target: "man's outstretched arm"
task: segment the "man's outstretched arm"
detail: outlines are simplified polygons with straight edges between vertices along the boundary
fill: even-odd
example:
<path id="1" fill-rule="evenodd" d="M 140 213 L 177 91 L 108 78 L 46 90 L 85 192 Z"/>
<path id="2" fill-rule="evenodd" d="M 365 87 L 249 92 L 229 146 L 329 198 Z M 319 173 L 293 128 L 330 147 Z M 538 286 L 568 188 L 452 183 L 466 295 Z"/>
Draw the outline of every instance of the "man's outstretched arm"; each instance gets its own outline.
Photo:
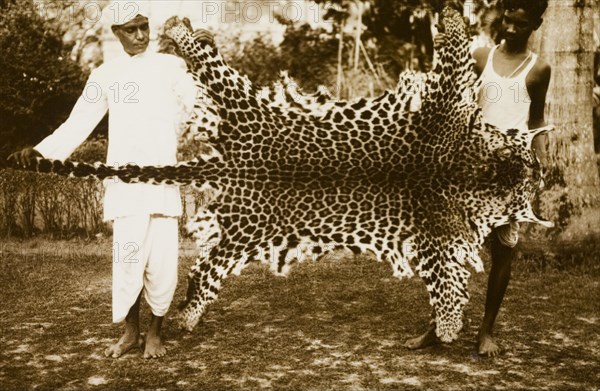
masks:
<path id="1" fill-rule="evenodd" d="M 97 75 L 93 71 L 81 95 L 76 103 L 67 120 L 52 133 L 34 147 L 28 147 L 12 154 L 7 158 L 21 165 L 28 165 L 35 157 L 42 157 L 59 160 L 63 161 L 69 157 L 72 153 L 91 133 L 106 113 L 108 109 L 108 103 L 107 98 L 102 89 Z"/>

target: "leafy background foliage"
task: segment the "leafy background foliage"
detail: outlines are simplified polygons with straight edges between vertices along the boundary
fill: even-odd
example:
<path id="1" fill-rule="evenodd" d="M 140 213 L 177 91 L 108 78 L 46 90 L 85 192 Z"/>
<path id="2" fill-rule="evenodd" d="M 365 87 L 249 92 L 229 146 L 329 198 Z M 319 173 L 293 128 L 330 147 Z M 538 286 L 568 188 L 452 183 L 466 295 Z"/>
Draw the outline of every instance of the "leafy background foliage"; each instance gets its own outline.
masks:
<path id="1" fill-rule="evenodd" d="M 64 23 L 45 19 L 36 12 L 36 6 L 32 0 L 0 0 L 0 50 L 3 54 L 0 58 L 0 129 L 0 158 L 25 145 L 35 144 L 50 133 L 66 119 L 84 85 L 87 74 L 69 55 L 72 48 L 64 45 L 63 36 L 67 27 Z M 253 41 L 242 43 L 237 36 L 227 36 L 224 54 L 233 67 L 248 75 L 256 83 L 262 85 L 273 83 L 281 70 L 287 70 L 303 89 L 312 91 L 322 84 L 334 90 L 336 83 L 340 23 L 348 21 L 352 14 L 350 9 L 353 2 L 346 0 L 336 0 L 328 3 L 329 11 L 325 17 L 334 23 L 331 32 L 321 28 L 312 29 L 308 24 L 297 24 L 279 17 L 278 21 L 287 26 L 283 42 L 276 46 L 267 36 L 259 35 Z M 361 80 L 352 69 L 349 52 L 353 51 L 354 38 L 346 33 L 343 45 L 344 55 L 343 70 L 350 73 L 346 80 L 346 87 L 339 95 L 345 97 L 361 94 L 378 93 L 380 89 L 393 85 L 399 71 L 411 65 L 409 58 L 415 55 L 420 69 L 427 69 L 431 52 L 429 19 L 410 19 L 416 11 L 431 10 L 438 6 L 437 1 L 413 0 L 395 1 L 369 0 L 363 20 L 365 28 L 362 38 L 373 62 L 380 66 L 378 75 L 389 82 L 380 85 L 378 90 L 367 90 L 365 85 L 352 87 L 353 80 Z M 371 72 L 361 63 L 360 76 L 372 78 Z M 94 134 L 106 135 L 106 120 L 105 120 Z"/>
<path id="2" fill-rule="evenodd" d="M 32 2 L 24 0 L 0 2 L 0 54 L 0 118 L 0 137 L 3 141 L 0 147 L 0 158 L 3 158 L 18 147 L 36 142 L 51 132 L 65 120 L 83 88 L 86 76 L 78 64 L 70 60 L 67 48 L 63 47 L 61 34 L 36 13 Z"/>
<path id="3" fill-rule="evenodd" d="M 355 41 L 353 27 L 356 22 L 356 0 L 315 0 L 327 10 L 325 16 L 328 26 L 311 26 L 276 15 L 277 22 L 286 27 L 283 40 L 275 45 L 271 36 L 265 33 L 256 34 L 253 40 L 241 40 L 239 28 L 226 28 L 216 36 L 217 44 L 229 64 L 248 76 L 257 85 L 268 85 L 277 79 L 281 71 L 287 71 L 304 91 L 312 92 L 320 85 L 326 86 L 333 94 L 342 98 L 351 98 L 355 96 L 374 96 L 395 85 L 399 72 L 405 69 L 428 71 L 431 65 L 432 46 L 430 27 L 432 14 L 439 10 L 442 2 L 438 0 L 363 0 L 361 41 L 365 50 L 360 50 L 360 62 L 354 65 Z M 64 38 L 73 35 L 72 27 L 81 24 L 82 13 L 62 13 L 73 20 L 45 19 L 37 13 L 33 0 L 0 0 L 0 123 L 0 160 L 26 145 L 34 145 L 59 126 L 68 116 L 85 83 L 88 71 L 70 58 L 76 42 Z M 36 209 L 19 202 L 31 203 L 31 195 L 21 196 L 0 199 L 7 211 L 3 221 L 5 234 L 11 232 L 27 236 L 37 231 L 23 226 L 36 221 Z M 91 140 L 82 145 L 76 154 L 78 160 L 93 161 L 104 160 L 106 151 L 107 117 L 96 128 Z M 487 1 L 477 0 L 473 6 L 485 23 L 474 25 L 474 35 L 482 28 L 496 40 L 500 9 L 486 8 Z M 204 201 L 191 196 L 193 209 Z M 53 2 L 69 8 L 73 1 Z M 85 226 L 86 222 L 82 221 L 73 226 Z M 6 220 L 7 216 L 14 216 L 11 222 Z M 342 56 L 337 58 L 341 44 Z M 31 190 L 21 189 L 27 194 L 31 194 Z M 600 119 L 594 122 L 597 130 Z M 365 53 L 372 64 L 366 62 Z M 228 0 L 243 3 L 245 0 Z M 95 212 L 101 214 L 100 208 Z"/>

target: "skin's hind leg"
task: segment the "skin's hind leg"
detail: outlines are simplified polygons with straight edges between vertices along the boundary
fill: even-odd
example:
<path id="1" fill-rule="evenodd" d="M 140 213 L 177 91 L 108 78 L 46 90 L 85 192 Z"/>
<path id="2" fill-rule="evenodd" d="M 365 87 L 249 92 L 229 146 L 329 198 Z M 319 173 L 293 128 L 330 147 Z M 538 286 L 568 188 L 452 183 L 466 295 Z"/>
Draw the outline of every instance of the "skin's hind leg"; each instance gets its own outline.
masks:
<path id="1" fill-rule="evenodd" d="M 234 266 L 235 260 L 230 254 L 226 254 L 222 247 L 220 248 L 213 248 L 208 256 L 197 259 L 196 263 L 188 275 L 188 288 L 185 301 L 180 304 L 180 312 L 178 316 L 181 327 L 191 332 L 199 321 L 204 312 L 207 305 L 216 300 L 221 286 L 221 281 L 230 273 Z"/>

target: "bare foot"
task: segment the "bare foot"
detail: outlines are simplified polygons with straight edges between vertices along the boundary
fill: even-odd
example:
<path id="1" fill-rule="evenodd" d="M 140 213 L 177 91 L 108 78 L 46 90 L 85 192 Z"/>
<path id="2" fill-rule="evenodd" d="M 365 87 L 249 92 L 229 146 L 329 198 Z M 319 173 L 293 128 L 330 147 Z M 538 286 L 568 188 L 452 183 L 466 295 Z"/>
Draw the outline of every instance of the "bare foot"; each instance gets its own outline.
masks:
<path id="1" fill-rule="evenodd" d="M 163 344 L 160 335 L 154 335 L 149 333 L 147 336 L 146 341 L 144 354 L 144 358 L 148 359 L 151 358 L 157 358 L 162 357 L 166 355 L 166 349 Z"/>
<path id="2" fill-rule="evenodd" d="M 432 325 L 426 332 L 420 336 L 412 338 L 406 341 L 404 345 L 407 348 L 412 350 L 424 348 L 433 345 L 441 343 L 441 342 L 435 333 L 435 325 Z"/>
<path id="3" fill-rule="evenodd" d="M 478 354 L 483 356 L 492 357 L 499 355 L 501 351 L 499 346 L 495 342 L 493 338 L 488 334 L 478 336 Z"/>
<path id="4" fill-rule="evenodd" d="M 107 357 L 118 358 L 132 349 L 137 347 L 141 348 L 143 341 L 139 334 L 139 333 L 124 332 L 126 333 L 120 338 L 118 342 L 109 346 L 105 351 L 105 356 Z"/>

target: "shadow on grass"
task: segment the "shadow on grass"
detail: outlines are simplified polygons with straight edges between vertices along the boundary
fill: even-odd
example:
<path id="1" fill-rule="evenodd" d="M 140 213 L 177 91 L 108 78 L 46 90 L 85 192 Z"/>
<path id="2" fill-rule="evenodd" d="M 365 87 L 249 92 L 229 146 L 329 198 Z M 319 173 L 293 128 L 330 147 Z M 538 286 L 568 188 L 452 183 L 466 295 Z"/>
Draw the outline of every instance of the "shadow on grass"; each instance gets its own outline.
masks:
<path id="1" fill-rule="evenodd" d="M 525 258 L 518 262 L 496 329 L 497 336 L 505 351 L 495 359 L 480 358 L 475 351 L 474 341 L 482 314 L 486 274 L 473 274 L 470 286 L 472 298 L 465 312 L 471 324 L 454 343 L 415 351 L 402 348 L 403 341 L 427 328 L 430 310 L 424 284 L 417 278 L 401 281 L 392 277 L 390 265 L 377 263 L 369 256 L 356 257 L 341 252 L 326 256 L 321 262 L 298 265 L 287 278 L 273 276 L 261 265 L 251 266 L 238 277 L 232 276 L 226 280 L 220 296 L 193 333 L 179 331 L 171 321 L 166 326 L 168 356 L 159 361 L 146 361 L 137 350 L 117 360 L 102 357 L 105 346 L 119 336 L 120 328 L 110 323 L 110 244 L 105 244 L 105 255 L 91 251 L 69 253 L 1 251 L 1 332 L 0 381 L 3 389 L 116 389 L 133 388 L 196 389 L 429 389 L 592 389 L 600 385 L 598 357 L 600 352 L 598 274 L 583 272 L 581 268 L 541 271 L 533 267 L 536 261 Z M 187 271 L 194 257 L 186 255 L 181 262 L 179 287 L 175 301 L 183 297 Z M 145 325 L 149 320 L 147 307 L 143 307 Z"/>

